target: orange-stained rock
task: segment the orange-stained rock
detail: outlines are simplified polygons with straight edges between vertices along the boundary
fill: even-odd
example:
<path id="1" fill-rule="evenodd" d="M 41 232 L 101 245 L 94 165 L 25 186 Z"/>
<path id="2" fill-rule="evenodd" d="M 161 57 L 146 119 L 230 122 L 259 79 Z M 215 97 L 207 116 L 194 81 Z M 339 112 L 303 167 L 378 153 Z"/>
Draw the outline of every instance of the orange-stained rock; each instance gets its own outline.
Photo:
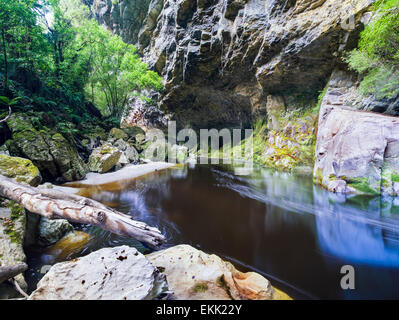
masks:
<path id="1" fill-rule="evenodd" d="M 280 291 L 275 289 L 267 279 L 255 272 L 243 273 L 239 271 L 230 263 L 223 260 L 219 257 L 215 255 L 209 255 L 188 245 L 180 245 L 165 250 L 152 253 L 146 256 L 149 261 L 162 272 L 165 274 L 168 282 L 169 288 L 173 293 L 173 298 L 180 300 L 190 299 L 191 300 L 245 300 L 249 299 L 254 300 L 266 300 L 289 299 L 291 298 Z"/>

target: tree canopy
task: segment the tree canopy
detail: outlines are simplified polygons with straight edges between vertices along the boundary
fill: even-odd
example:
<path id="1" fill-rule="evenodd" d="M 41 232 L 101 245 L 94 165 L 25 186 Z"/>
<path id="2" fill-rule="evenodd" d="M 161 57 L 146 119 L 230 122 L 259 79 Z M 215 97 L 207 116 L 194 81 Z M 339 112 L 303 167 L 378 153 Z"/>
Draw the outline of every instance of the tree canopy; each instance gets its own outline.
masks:
<path id="1" fill-rule="evenodd" d="M 121 38 L 98 24 L 92 17 L 89 7 L 78 0 L 0 0 L 0 94 L 11 99 L 19 97 L 21 106 L 45 109 L 57 108 L 64 112 L 81 117 L 82 106 L 91 101 L 104 115 L 119 118 L 127 104 L 130 97 L 136 95 L 144 97 L 147 90 L 162 90 L 162 79 L 154 72 L 149 70 L 146 64 L 141 61 L 134 46 L 123 42 Z"/>

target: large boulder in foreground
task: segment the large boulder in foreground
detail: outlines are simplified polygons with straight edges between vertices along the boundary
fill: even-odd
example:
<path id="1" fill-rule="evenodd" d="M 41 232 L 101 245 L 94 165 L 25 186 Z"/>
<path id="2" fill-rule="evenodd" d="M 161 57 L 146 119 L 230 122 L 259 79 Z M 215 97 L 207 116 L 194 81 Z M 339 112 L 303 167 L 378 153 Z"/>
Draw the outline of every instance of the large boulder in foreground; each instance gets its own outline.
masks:
<path id="1" fill-rule="evenodd" d="M 170 291 L 173 291 L 173 298 L 180 300 L 239 300 L 243 299 L 260 300 L 271 300 L 290 299 L 287 295 L 272 287 L 269 281 L 260 275 L 253 272 L 243 273 L 237 270 L 231 263 L 224 261 L 216 255 L 210 255 L 196 249 L 188 245 L 180 245 L 165 250 L 152 253 L 146 256 L 149 261 L 166 275 Z"/>
<path id="2" fill-rule="evenodd" d="M 53 266 L 38 284 L 37 288 L 31 295 L 29 299 L 34 300 L 146 300 L 155 298 L 167 290 L 167 286 L 164 276 L 140 253 L 136 249 L 125 246 L 101 249 L 86 256 L 69 262 L 59 263 Z"/>
<path id="3" fill-rule="evenodd" d="M 367 194 L 376 195 L 381 193 L 395 196 L 399 195 L 399 118 L 368 112 L 363 112 L 351 107 L 355 88 L 350 76 L 337 70 L 332 76 L 326 93 L 322 102 L 319 118 L 319 125 L 316 149 L 316 158 L 314 172 L 314 182 L 332 191 L 342 193 Z"/>
<path id="4" fill-rule="evenodd" d="M 87 172 L 87 167 L 79 155 L 74 145 L 61 134 L 44 127 L 38 131 L 33 125 L 29 116 L 19 113 L 15 113 L 7 120 L 7 124 L 12 134 L 12 140 L 8 140 L 6 144 L 11 155 L 30 159 L 39 169 L 43 177 L 50 179 L 62 178 L 63 180 L 72 181 L 83 179 Z"/>
<path id="5" fill-rule="evenodd" d="M 111 170 L 118 162 L 122 154 L 122 152 L 112 145 L 107 143 L 95 149 L 90 156 L 88 164 L 90 171 L 95 172 L 101 173 L 105 173 Z"/>
<path id="6" fill-rule="evenodd" d="M 17 157 L 13 157 L 5 155 L 0 155 L 0 174 L 7 177 L 15 180 L 20 183 L 24 183 L 28 184 L 32 186 L 38 186 L 42 179 L 39 169 L 35 166 L 33 164 L 30 160 L 22 158 Z"/>

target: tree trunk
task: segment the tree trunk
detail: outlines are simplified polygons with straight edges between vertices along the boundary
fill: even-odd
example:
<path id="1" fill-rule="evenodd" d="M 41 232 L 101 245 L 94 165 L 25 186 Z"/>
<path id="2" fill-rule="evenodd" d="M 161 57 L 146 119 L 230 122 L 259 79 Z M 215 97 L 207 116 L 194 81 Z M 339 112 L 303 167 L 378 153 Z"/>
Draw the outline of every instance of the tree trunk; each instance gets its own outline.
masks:
<path id="1" fill-rule="evenodd" d="M 5 31 L 3 28 L 1 32 L 3 48 L 4 64 L 4 69 L 5 87 L 5 94 L 9 93 L 8 92 L 8 62 L 7 51 L 5 35 Z"/>
<path id="2" fill-rule="evenodd" d="M 25 272 L 28 268 L 27 264 L 23 263 L 12 266 L 0 266 L 0 283 L 1 283 L 12 278 L 13 278 L 21 273 Z"/>
<path id="3" fill-rule="evenodd" d="M 43 216 L 50 219 L 66 219 L 73 222 L 98 226 L 104 229 L 120 235 L 134 238 L 146 244 L 152 248 L 156 248 L 161 244 L 165 242 L 165 238 L 157 228 L 150 227 L 145 223 L 133 220 L 130 216 L 107 207 L 96 201 L 72 194 L 68 194 L 60 191 L 49 189 L 42 189 L 20 184 L 12 180 L 0 175 L 0 195 L 18 203 L 29 211 Z"/>

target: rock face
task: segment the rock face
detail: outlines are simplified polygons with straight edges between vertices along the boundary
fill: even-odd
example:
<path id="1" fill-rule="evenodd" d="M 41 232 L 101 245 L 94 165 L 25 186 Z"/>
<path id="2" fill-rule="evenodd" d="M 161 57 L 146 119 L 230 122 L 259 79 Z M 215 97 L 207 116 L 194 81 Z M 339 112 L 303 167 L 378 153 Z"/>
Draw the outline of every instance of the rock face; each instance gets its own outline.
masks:
<path id="1" fill-rule="evenodd" d="M 25 233 L 25 223 L 26 219 L 25 214 L 25 210 L 20 206 L 12 201 L 7 200 L 0 206 L 0 266 L 12 266 L 22 262 L 26 262 L 26 257 L 23 248 L 23 244 Z M 21 274 L 16 277 L 16 279 L 23 290 L 27 290 L 27 285 L 22 274 Z M 0 284 L 0 295 L 3 287 Z"/>
<path id="2" fill-rule="evenodd" d="M 136 249 L 125 246 L 101 249 L 86 256 L 69 262 L 59 263 L 53 266 L 50 270 L 39 283 L 37 288 L 31 295 L 29 299 L 34 300 L 146 300 L 155 298 L 167 290 L 167 285 L 165 279 L 151 263 L 140 253 Z"/>
<path id="3" fill-rule="evenodd" d="M 15 179 L 17 182 L 24 183 L 34 186 L 38 186 L 41 182 L 42 178 L 38 169 L 30 160 L 17 157 L 12 157 L 5 155 L 0 155 L 0 174 L 5 176 L 9 178 Z"/>
<path id="4" fill-rule="evenodd" d="M 399 195 L 399 118 L 368 112 L 363 112 L 349 106 L 349 102 L 353 100 L 355 87 L 351 76 L 341 71 L 336 71 L 332 76 L 325 96 L 322 102 L 319 119 L 319 126 L 316 150 L 316 159 L 314 171 L 315 182 L 334 192 L 376 194 L 382 193 L 392 195 Z"/>
<path id="5" fill-rule="evenodd" d="M 39 169 L 43 177 L 50 179 L 54 179 L 61 177 L 67 181 L 79 180 L 85 177 L 87 172 L 87 168 L 85 164 L 78 154 L 76 148 L 62 135 L 45 128 L 38 130 L 34 127 L 29 117 L 19 113 L 14 113 L 7 121 L 7 125 L 12 133 L 12 140 L 8 140 L 6 143 L 11 155 L 30 159 Z"/>
<path id="6" fill-rule="evenodd" d="M 272 287 L 268 280 L 256 273 L 251 272 L 247 273 L 243 273 L 236 270 L 232 264 L 224 261 L 215 255 L 209 255 L 190 246 L 186 245 L 180 245 L 161 251 L 152 253 L 146 256 L 152 264 L 162 271 L 166 275 L 169 287 L 173 292 L 173 298 L 181 300 L 218 300 L 243 299 L 260 300 L 289 299 L 289 297 L 280 291 Z"/>
<path id="7" fill-rule="evenodd" d="M 119 149 L 118 150 L 122 152 L 122 154 L 119 160 L 119 163 L 124 165 L 133 162 L 137 162 L 139 159 L 139 154 L 135 148 L 128 143 L 121 139 L 118 139 L 114 144 L 114 146 Z"/>
<path id="8" fill-rule="evenodd" d="M 123 117 L 121 121 L 121 126 L 126 127 L 136 127 L 140 128 L 145 131 L 154 128 L 158 128 L 162 129 L 167 127 L 168 116 L 167 116 L 157 107 L 144 102 L 139 97 L 131 99 L 127 108 L 126 113 Z"/>
<path id="9" fill-rule="evenodd" d="M 108 0 L 95 0 L 93 7 L 98 20 L 109 28 L 123 36 L 126 41 L 136 44 L 145 61 L 164 78 L 166 93 L 161 99 L 160 107 L 173 114 L 181 127 L 188 123 L 201 127 L 236 125 L 245 125 L 251 121 L 254 115 L 264 114 L 267 94 L 279 95 L 300 93 L 313 95 L 325 85 L 335 65 L 340 61 L 341 53 L 355 46 L 362 16 L 372 1 L 368 0 L 300 0 L 296 1 L 278 0 L 154 0 L 150 1 L 130 0 L 119 2 Z"/>
<path id="10" fill-rule="evenodd" d="M 101 173 L 105 173 L 112 169 L 118 162 L 122 154 L 118 149 L 107 143 L 95 149 L 90 156 L 88 166 L 89 164 L 90 171 L 95 172 Z"/>

